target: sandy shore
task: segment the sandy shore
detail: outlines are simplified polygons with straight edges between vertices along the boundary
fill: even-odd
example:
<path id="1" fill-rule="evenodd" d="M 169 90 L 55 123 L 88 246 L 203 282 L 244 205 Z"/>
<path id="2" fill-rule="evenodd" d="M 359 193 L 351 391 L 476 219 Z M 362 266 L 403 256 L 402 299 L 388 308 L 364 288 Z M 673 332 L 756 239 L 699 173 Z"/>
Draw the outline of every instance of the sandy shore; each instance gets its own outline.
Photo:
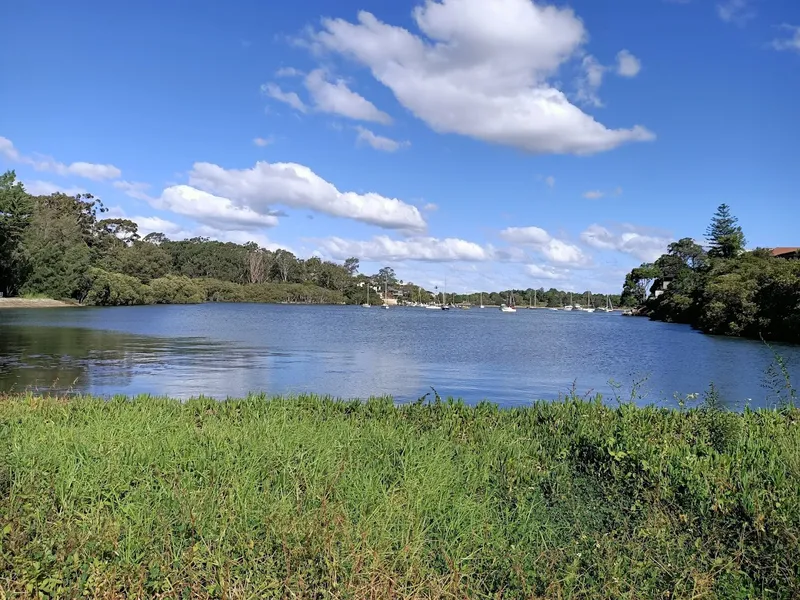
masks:
<path id="1" fill-rule="evenodd" d="M 8 298 L 0 298 L 0 309 L 7 308 L 46 308 L 59 307 L 76 306 L 74 305 L 63 301 L 48 299 L 44 299 Z"/>

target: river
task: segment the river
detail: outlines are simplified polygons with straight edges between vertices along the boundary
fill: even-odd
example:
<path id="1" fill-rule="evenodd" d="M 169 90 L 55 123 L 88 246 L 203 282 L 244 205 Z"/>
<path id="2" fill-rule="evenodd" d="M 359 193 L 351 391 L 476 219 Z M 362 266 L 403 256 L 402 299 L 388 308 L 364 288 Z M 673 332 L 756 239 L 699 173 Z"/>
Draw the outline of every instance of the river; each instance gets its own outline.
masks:
<path id="1" fill-rule="evenodd" d="M 12 309 L 0 311 L 0 391 L 70 391 L 106 395 L 144 393 L 184 398 L 202 394 L 217 398 L 238 397 L 254 391 L 272 394 L 320 393 L 348 399 L 390 394 L 400 401 L 414 400 L 434 389 L 443 397 L 454 396 L 471 403 L 486 399 L 504 406 L 524 405 L 535 399 L 555 399 L 573 389 L 581 396 L 602 393 L 605 399 L 676 405 L 675 396 L 702 392 L 713 382 L 725 404 L 733 408 L 773 405 L 779 396 L 765 387 L 767 369 L 775 354 L 761 342 L 702 335 L 688 327 L 611 314 L 521 310 L 509 315 L 494 309 L 434 311 L 417 308 L 365 309 L 360 307 L 241 304 L 204 304 L 200 305 L 103 308 Z M 800 346 L 777 345 L 772 348 L 784 358 L 795 382 L 800 381 Z"/>

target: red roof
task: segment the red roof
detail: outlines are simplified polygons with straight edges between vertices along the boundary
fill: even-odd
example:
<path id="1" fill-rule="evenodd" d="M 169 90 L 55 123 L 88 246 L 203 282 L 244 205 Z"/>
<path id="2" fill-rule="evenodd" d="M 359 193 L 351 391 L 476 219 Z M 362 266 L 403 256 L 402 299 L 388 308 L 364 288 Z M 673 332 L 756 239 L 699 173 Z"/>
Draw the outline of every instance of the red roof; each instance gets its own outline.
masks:
<path id="1" fill-rule="evenodd" d="M 800 247 L 778 247 L 772 249 L 771 254 L 776 257 L 781 255 L 788 254 L 800 251 Z"/>

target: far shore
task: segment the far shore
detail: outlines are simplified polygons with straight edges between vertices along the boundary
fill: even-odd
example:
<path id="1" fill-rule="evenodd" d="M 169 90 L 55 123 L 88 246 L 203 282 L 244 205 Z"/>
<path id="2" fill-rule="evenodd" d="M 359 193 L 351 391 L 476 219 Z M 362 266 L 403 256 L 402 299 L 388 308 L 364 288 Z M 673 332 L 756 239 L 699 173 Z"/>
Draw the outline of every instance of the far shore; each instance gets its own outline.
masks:
<path id="1" fill-rule="evenodd" d="M 79 306 L 74 304 L 63 301 L 43 298 L 0 298 L 0 309 L 9 308 L 53 308 L 58 307 Z"/>

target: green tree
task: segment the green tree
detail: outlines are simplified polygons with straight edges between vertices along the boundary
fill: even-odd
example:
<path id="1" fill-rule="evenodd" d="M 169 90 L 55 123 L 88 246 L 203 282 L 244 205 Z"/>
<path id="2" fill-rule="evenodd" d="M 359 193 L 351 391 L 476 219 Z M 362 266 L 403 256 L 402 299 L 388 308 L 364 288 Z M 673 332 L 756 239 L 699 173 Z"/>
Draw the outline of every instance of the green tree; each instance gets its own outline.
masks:
<path id="1" fill-rule="evenodd" d="M 728 259 L 736 257 L 743 252 L 746 242 L 742 229 L 738 224 L 738 219 L 731 214 L 729 205 L 723 203 L 718 208 L 706 232 L 706 237 L 710 246 L 708 254 L 712 257 Z"/>
<path id="2" fill-rule="evenodd" d="M 0 176 L 0 292 L 7 296 L 16 294 L 27 276 L 29 265 L 27 253 L 23 243 L 26 230 L 30 223 L 32 217 L 33 205 L 30 197 L 25 190 L 21 182 L 16 181 L 15 171 L 8 171 Z"/>
<path id="3" fill-rule="evenodd" d="M 691 238 L 683 238 L 668 245 L 668 254 L 676 257 L 689 268 L 694 269 L 701 267 L 706 256 L 704 249 Z"/>
<path id="4" fill-rule="evenodd" d="M 344 267 L 351 276 L 353 276 L 357 273 L 359 269 L 360 263 L 359 259 L 355 257 L 347 258 L 344 263 Z"/>

